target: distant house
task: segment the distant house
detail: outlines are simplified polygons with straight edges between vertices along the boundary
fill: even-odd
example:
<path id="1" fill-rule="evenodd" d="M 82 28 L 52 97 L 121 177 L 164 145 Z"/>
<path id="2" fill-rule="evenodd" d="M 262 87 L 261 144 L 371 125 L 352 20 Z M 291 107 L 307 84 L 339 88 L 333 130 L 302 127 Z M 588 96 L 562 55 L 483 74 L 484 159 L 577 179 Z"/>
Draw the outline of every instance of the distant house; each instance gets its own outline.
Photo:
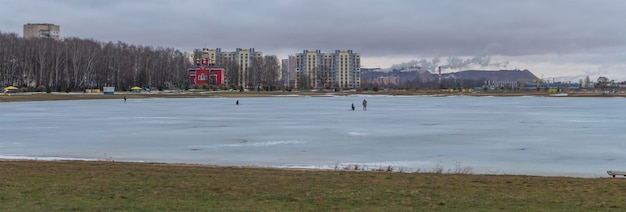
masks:
<path id="1" fill-rule="evenodd" d="M 209 55 L 209 51 L 205 49 L 202 54 L 200 61 L 195 65 L 188 67 L 189 81 L 190 85 L 199 85 L 203 84 L 218 85 L 223 85 L 225 78 L 225 70 L 223 66 L 217 65 L 211 62 L 211 58 L 207 55 Z"/>
<path id="2" fill-rule="evenodd" d="M 225 69 L 221 66 L 219 66 L 212 64 L 209 65 L 198 65 L 192 66 L 188 68 L 189 77 L 189 81 L 191 85 L 199 85 L 203 84 L 218 85 L 224 85 L 224 71 Z"/>

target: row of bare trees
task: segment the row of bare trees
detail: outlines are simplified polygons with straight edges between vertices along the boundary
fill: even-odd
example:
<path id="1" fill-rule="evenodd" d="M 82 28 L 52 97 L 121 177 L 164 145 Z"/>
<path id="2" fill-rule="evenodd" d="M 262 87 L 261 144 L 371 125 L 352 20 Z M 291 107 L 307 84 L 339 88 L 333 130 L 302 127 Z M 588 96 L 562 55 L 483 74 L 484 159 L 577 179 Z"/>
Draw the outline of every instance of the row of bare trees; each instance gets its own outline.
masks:
<path id="1" fill-rule="evenodd" d="M 185 69 L 190 65 L 185 53 L 169 48 L 130 45 L 122 42 L 115 43 L 111 42 L 106 43 L 95 41 L 90 39 L 68 38 L 58 41 L 46 38 L 23 39 L 14 33 L 0 33 L 0 86 L 14 85 L 32 89 L 45 87 L 47 91 L 78 91 L 88 88 L 98 88 L 113 86 L 117 89 L 124 90 L 133 86 L 161 88 L 165 86 L 182 88 L 188 86 L 188 74 Z"/>
<path id="2" fill-rule="evenodd" d="M 280 84 L 279 81 L 280 72 L 280 67 L 278 58 L 274 55 L 267 55 L 263 57 L 253 58 L 252 59 L 250 66 L 247 72 L 247 82 L 244 83 L 250 88 L 257 91 L 262 90 L 269 91 L 279 89 Z"/>

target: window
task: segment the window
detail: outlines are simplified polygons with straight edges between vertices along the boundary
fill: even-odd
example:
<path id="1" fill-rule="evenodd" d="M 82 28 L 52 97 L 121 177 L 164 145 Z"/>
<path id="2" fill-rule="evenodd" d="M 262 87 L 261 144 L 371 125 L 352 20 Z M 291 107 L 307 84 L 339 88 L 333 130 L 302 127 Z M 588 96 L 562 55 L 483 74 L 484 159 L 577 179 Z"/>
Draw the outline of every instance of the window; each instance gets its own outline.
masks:
<path id="1" fill-rule="evenodd" d="M 206 74 L 203 73 L 198 76 L 198 80 L 206 80 L 207 78 Z"/>

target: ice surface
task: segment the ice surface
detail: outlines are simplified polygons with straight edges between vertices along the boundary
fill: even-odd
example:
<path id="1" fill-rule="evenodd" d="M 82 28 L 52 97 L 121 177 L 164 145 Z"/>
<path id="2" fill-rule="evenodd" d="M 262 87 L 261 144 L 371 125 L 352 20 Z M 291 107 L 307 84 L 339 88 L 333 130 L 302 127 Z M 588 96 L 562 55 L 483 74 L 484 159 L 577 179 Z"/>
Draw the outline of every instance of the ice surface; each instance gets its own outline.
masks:
<path id="1" fill-rule="evenodd" d="M 606 170 L 626 170 L 626 113 L 623 106 L 626 102 L 624 98 L 483 97 L 375 96 L 339 96 L 307 97 L 293 96 L 254 98 L 239 98 L 240 105 L 235 105 L 236 98 L 169 98 L 135 99 L 131 97 L 127 100 L 88 100 L 0 103 L 0 158 L 80 159 L 204 164 L 271 167 L 312 168 L 328 169 L 356 165 L 374 168 L 392 166 L 405 171 L 426 171 L 441 167 L 446 171 L 468 166 L 476 174 L 521 174 L 551 176 L 606 177 Z M 369 101 L 367 112 L 360 109 L 360 102 L 365 98 Z M 358 107 L 354 112 L 350 108 L 352 102 Z"/>

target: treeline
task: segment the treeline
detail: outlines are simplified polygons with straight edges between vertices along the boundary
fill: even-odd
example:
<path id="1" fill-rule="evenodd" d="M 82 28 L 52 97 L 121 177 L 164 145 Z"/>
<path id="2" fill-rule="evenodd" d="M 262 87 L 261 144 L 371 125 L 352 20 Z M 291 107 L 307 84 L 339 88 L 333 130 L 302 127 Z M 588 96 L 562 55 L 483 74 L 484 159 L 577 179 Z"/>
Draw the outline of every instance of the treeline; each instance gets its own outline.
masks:
<path id="1" fill-rule="evenodd" d="M 258 58 L 253 58 L 250 67 L 246 73 L 245 82 L 248 86 L 249 89 L 258 91 L 261 90 L 270 91 L 274 90 L 283 89 L 278 81 L 280 74 L 279 75 L 280 67 L 278 58 L 274 55 L 268 55 Z"/>
<path id="2" fill-rule="evenodd" d="M 66 38 L 60 41 L 44 38 L 23 39 L 14 33 L 0 33 L 0 86 L 15 85 L 31 91 L 53 91 L 57 92 L 66 91 L 81 91 L 87 88 L 99 88 L 111 86 L 119 90 L 125 90 L 135 86 L 159 88 L 169 87 L 188 88 L 188 74 L 185 70 L 190 64 L 185 53 L 169 48 L 130 45 L 119 41 L 115 43 L 111 42 L 105 43 L 90 39 Z"/>

